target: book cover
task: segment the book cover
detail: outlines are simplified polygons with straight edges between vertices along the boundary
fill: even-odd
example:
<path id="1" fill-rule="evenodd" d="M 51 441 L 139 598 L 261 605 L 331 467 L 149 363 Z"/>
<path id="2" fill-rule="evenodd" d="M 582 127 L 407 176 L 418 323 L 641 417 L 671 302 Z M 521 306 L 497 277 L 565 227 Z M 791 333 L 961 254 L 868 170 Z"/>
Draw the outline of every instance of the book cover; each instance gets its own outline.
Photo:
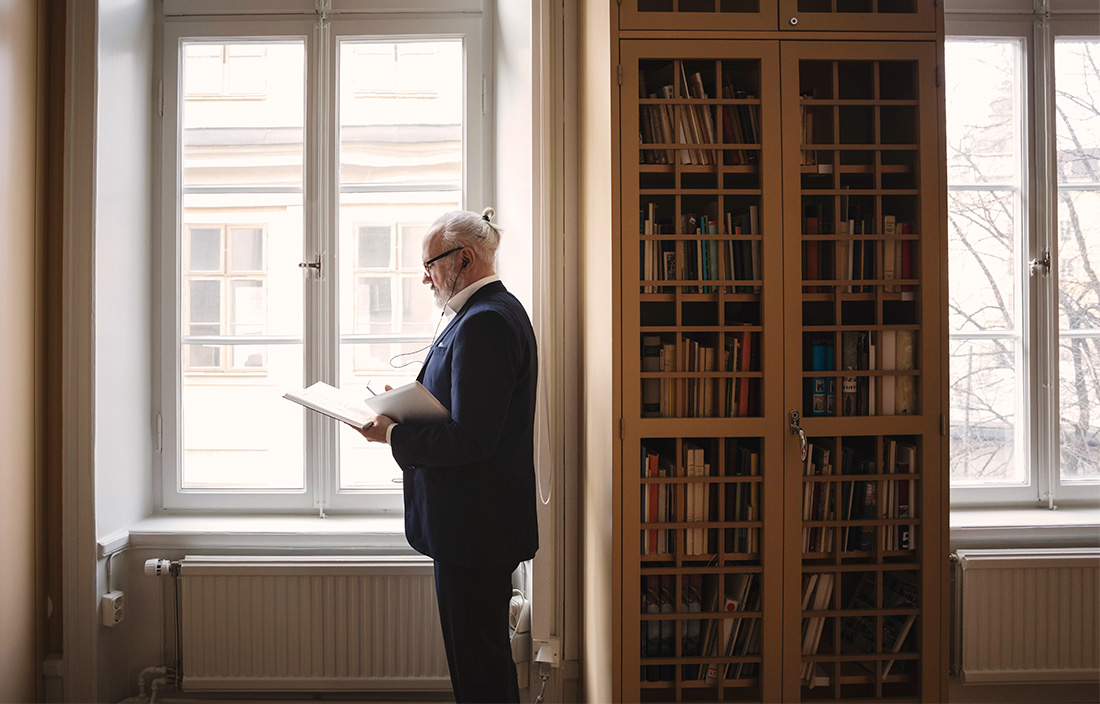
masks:
<path id="1" fill-rule="evenodd" d="M 895 414 L 902 415 L 911 414 L 916 411 L 916 377 L 909 375 L 898 375 L 896 379 L 895 398 Z M 915 332 L 911 330 L 896 330 L 896 369 L 900 371 L 914 370 L 915 358 Z"/>
<path id="2" fill-rule="evenodd" d="M 642 417 L 661 417 L 661 379 L 654 377 L 644 377 L 642 381 Z M 641 343 L 641 372 L 646 373 L 661 372 L 661 354 L 662 342 L 660 337 L 655 335 L 643 335 Z"/>

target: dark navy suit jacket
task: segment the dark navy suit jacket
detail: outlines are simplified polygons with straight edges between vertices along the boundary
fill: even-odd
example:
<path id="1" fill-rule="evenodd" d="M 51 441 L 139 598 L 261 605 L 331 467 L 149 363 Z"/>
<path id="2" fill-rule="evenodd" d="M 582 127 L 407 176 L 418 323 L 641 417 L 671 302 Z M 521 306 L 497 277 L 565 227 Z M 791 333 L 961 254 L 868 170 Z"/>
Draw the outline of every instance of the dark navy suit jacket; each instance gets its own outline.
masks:
<path id="1" fill-rule="evenodd" d="M 442 563 L 460 566 L 511 567 L 534 556 L 538 543 L 536 516 L 533 431 L 536 396 L 537 366 L 536 344 L 531 323 L 521 303 L 497 280 L 478 289 L 436 340 L 426 358 L 418 380 L 452 413 L 448 423 L 427 425 L 401 423 L 392 430 L 390 441 L 393 456 L 403 470 L 406 536 L 414 549 Z"/>

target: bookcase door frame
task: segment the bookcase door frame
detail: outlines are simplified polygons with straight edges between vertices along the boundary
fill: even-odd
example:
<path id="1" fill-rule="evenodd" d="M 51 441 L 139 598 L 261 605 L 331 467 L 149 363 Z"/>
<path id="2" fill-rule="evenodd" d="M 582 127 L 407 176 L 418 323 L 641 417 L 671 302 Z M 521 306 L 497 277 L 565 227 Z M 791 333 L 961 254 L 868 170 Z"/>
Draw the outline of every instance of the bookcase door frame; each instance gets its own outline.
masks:
<path id="1" fill-rule="evenodd" d="M 777 6 L 774 0 L 757 0 L 756 11 L 751 11 L 751 0 L 742 0 L 732 3 L 727 0 L 663 0 L 667 11 L 640 11 L 639 5 L 660 6 L 658 2 L 642 0 L 624 0 L 619 7 L 621 30 L 714 30 L 761 31 L 777 29 Z M 735 5 L 743 11 L 723 11 L 723 5 Z M 684 9 L 690 6 L 697 10 Z M 679 10 L 673 11 L 674 5 Z"/>
<path id="2" fill-rule="evenodd" d="M 942 351 L 945 272 L 941 271 L 943 241 L 941 144 L 937 119 L 942 113 L 942 89 L 936 86 L 936 42 L 809 42 L 787 41 L 782 43 L 783 115 L 800 115 L 800 65 L 802 61 L 833 62 L 913 62 L 916 66 L 915 134 L 918 140 L 913 189 L 918 198 L 919 262 L 916 271 L 916 328 L 917 408 L 913 414 L 846 417 L 839 414 L 814 416 L 804 405 L 804 370 L 812 368 L 804 362 L 803 302 L 814 295 L 804 293 L 803 276 L 803 152 L 805 148 L 801 120 L 789 119 L 783 125 L 784 158 L 785 340 L 785 409 L 801 411 L 801 426 L 808 437 L 836 441 L 849 438 L 868 438 L 878 453 L 890 437 L 912 438 L 920 446 L 915 520 L 917 537 L 911 558 L 881 549 L 881 541 L 867 557 L 803 558 L 804 465 L 797 450 L 785 453 L 785 538 L 784 553 L 786 634 L 784 638 L 783 700 L 796 701 L 802 697 L 800 636 L 802 595 L 799 575 L 812 571 L 815 564 L 839 577 L 847 571 L 863 570 L 873 573 L 910 568 L 919 574 L 919 603 L 914 629 L 919 691 L 907 693 L 924 701 L 942 701 L 947 637 L 943 581 L 946 574 L 944 483 L 947 469 L 943 464 Z M 848 595 L 832 596 L 826 617 L 840 623 Z M 856 109 L 877 110 L 884 104 L 895 110 L 899 101 L 851 100 Z M 881 280 L 873 293 L 864 295 L 883 311 Z M 846 328 L 838 312 L 829 332 L 838 338 Z M 821 656 L 835 664 L 854 659 L 851 655 Z M 838 114 L 843 107 L 835 95 L 821 103 L 833 103 Z M 873 524 L 877 532 L 892 523 L 885 519 Z M 883 329 L 885 320 L 875 320 L 867 327 Z M 871 194 L 884 192 L 876 180 Z M 839 394 L 840 375 L 835 375 Z M 877 689 L 873 696 L 886 696 Z"/>
<path id="3" fill-rule="evenodd" d="M 778 29 L 793 31 L 840 31 L 849 32 L 872 31 L 911 32 L 931 32 L 936 30 L 935 0 L 914 0 L 915 12 L 884 12 L 878 9 L 887 0 L 778 0 Z M 872 8 L 868 11 L 836 11 L 836 5 L 845 5 Z M 799 10 L 800 4 L 803 8 L 812 7 L 814 11 Z"/>

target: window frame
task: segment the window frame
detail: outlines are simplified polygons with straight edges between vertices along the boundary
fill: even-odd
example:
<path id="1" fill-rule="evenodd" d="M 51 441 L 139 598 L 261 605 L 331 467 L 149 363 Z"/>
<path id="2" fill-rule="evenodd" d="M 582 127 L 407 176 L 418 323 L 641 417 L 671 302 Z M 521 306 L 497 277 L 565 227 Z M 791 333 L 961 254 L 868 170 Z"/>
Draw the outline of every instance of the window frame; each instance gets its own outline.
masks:
<path id="1" fill-rule="evenodd" d="M 189 8 L 169 1 L 160 28 L 162 94 L 157 219 L 163 236 L 157 238 L 156 269 L 162 276 L 154 306 L 158 364 L 156 387 L 158 446 L 154 471 L 154 491 L 162 510 L 193 511 L 320 512 L 391 513 L 403 510 L 402 488 L 339 490 L 339 424 L 309 413 L 303 417 L 303 490 L 182 490 L 182 378 L 186 374 L 181 353 L 183 227 L 181 175 L 182 151 L 179 122 L 182 99 L 180 41 L 204 37 L 215 40 L 262 38 L 304 41 L 305 96 L 303 174 L 303 261 L 311 261 L 317 252 L 338 253 L 339 236 L 338 117 L 339 108 L 338 55 L 340 37 L 415 38 L 461 38 L 465 63 L 461 204 L 483 204 L 490 182 L 490 123 L 485 110 L 492 63 L 488 12 L 414 12 L 392 16 L 367 12 L 333 12 L 321 23 L 310 2 L 301 12 L 280 15 L 251 10 L 236 16 L 187 16 L 179 12 L 211 10 L 200 2 Z M 338 316 L 339 268 L 334 255 L 325 257 L 326 277 L 319 285 L 314 275 L 303 276 L 303 386 L 318 380 L 338 384 L 340 344 Z"/>
<path id="2" fill-rule="evenodd" d="M 977 3 L 958 0 L 947 7 L 945 34 L 947 39 L 1021 39 L 1024 53 L 1021 79 L 1022 159 L 1020 224 L 1024 230 L 1018 242 L 1016 279 L 1019 283 L 1017 308 L 1023 317 L 1018 326 L 1022 348 L 1022 365 L 1016 370 L 1027 374 L 1020 384 L 1016 434 L 1023 433 L 1025 485 L 950 486 L 951 507 L 1100 506 L 1100 482 L 1063 484 L 1060 473 L 1058 379 L 1058 312 L 1057 243 L 1058 187 L 1055 163 L 1056 152 L 1054 45 L 1057 36 L 1088 36 L 1100 13 L 1057 17 L 1034 11 L 1031 1 L 1004 3 L 996 10 L 969 13 L 952 9 L 975 8 Z M 1030 275 L 1028 263 L 1041 257 L 1043 250 L 1050 251 L 1052 266 L 1049 275 Z"/>

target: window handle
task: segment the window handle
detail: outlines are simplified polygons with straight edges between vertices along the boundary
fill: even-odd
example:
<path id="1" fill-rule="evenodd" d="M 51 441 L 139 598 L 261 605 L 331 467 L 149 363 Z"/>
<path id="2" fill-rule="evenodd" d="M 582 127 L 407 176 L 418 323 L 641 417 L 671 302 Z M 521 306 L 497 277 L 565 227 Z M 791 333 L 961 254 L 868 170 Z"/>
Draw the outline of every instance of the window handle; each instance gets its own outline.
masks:
<path id="1" fill-rule="evenodd" d="M 322 254 L 318 253 L 316 256 L 315 261 L 309 262 L 301 262 L 298 264 L 299 268 L 307 269 L 311 269 L 315 271 L 317 279 L 321 279 L 323 274 L 322 265 Z"/>
<path id="2" fill-rule="evenodd" d="M 1029 263 L 1030 269 L 1030 273 L 1032 277 L 1036 276 L 1037 272 L 1040 268 L 1042 269 L 1041 273 L 1044 275 L 1050 275 L 1051 264 L 1050 249 L 1043 249 L 1040 253 L 1041 258 L 1032 259 Z"/>

